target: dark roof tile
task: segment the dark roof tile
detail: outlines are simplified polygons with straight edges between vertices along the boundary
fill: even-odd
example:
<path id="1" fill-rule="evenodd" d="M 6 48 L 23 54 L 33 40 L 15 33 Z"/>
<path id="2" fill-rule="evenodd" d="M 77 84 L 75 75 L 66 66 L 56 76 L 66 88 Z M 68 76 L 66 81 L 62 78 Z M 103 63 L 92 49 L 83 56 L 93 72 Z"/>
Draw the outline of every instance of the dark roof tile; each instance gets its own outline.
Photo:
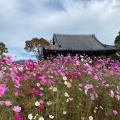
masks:
<path id="1" fill-rule="evenodd" d="M 55 45 L 53 45 L 50 47 L 48 47 L 48 49 L 53 48 L 51 49 L 58 50 L 69 50 L 84 51 L 94 51 L 103 50 L 101 51 L 108 50 L 113 50 L 117 49 L 113 46 L 105 45 L 103 44 L 99 41 L 98 40 L 95 36 L 94 34 L 88 34 L 80 35 L 74 34 L 76 35 L 70 34 L 55 34 L 54 33 L 53 38 Z"/>

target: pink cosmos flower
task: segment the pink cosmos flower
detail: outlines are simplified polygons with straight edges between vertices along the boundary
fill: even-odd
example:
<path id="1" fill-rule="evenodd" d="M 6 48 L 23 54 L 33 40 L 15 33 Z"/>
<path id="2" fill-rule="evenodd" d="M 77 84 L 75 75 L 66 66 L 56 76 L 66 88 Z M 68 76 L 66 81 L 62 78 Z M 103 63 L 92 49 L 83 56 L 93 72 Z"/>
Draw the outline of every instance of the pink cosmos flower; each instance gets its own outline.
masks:
<path id="1" fill-rule="evenodd" d="M 117 88 L 116 93 L 119 94 L 120 94 L 120 89 L 117 85 Z"/>
<path id="2" fill-rule="evenodd" d="M 36 78 L 39 79 L 41 79 L 42 75 L 38 73 L 37 75 L 36 73 Z"/>
<path id="3" fill-rule="evenodd" d="M 105 116 L 108 117 L 108 113 L 106 112 L 105 111 Z"/>
<path id="4" fill-rule="evenodd" d="M 40 94 L 40 90 L 36 88 L 33 88 L 32 93 L 36 93 L 34 94 L 39 95 Z"/>
<path id="5" fill-rule="evenodd" d="M 45 81 L 47 80 L 43 79 L 39 81 L 41 82 L 40 83 L 43 85 L 47 82 Z"/>
<path id="6" fill-rule="evenodd" d="M 42 93 L 38 94 L 42 97 L 44 94 Z"/>
<path id="7" fill-rule="evenodd" d="M 119 100 L 120 100 L 120 96 L 118 95 L 115 97 Z"/>
<path id="8" fill-rule="evenodd" d="M 0 97 L 2 97 L 7 89 L 6 86 L 6 84 L 0 84 Z"/>
<path id="9" fill-rule="evenodd" d="M 13 109 L 14 112 L 20 112 L 21 111 L 21 107 L 17 106 L 14 106 Z"/>
<path id="10" fill-rule="evenodd" d="M 110 95 L 113 99 L 114 96 L 114 94 L 113 90 L 110 90 Z"/>
<path id="11" fill-rule="evenodd" d="M 9 101 L 5 101 L 5 105 L 7 106 L 11 106 L 12 104 L 13 103 Z"/>
<path id="12" fill-rule="evenodd" d="M 40 100 L 40 103 L 39 108 L 44 108 L 44 101 L 42 100 Z"/>
<path id="13" fill-rule="evenodd" d="M 96 80 L 98 80 L 99 79 L 98 75 L 95 75 L 94 78 Z"/>
<path id="14" fill-rule="evenodd" d="M 12 79 L 13 83 L 19 83 L 20 80 L 18 76 L 14 76 Z"/>
<path id="15" fill-rule="evenodd" d="M 47 79 L 47 84 L 50 85 L 54 85 L 56 83 L 54 81 L 49 79 L 48 81 Z"/>
<path id="16" fill-rule="evenodd" d="M 25 102 L 22 102 L 21 105 L 24 106 L 25 104 Z"/>
<path id="17" fill-rule="evenodd" d="M 92 72 L 90 71 L 88 71 L 88 75 L 92 75 Z"/>
<path id="18" fill-rule="evenodd" d="M 119 113 L 115 110 L 113 110 L 113 114 L 116 115 Z"/>
<path id="19" fill-rule="evenodd" d="M 19 84 L 15 84 L 16 89 L 17 88 L 20 88 L 20 84 L 18 83 Z"/>
<path id="20" fill-rule="evenodd" d="M 0 101 L 0 105 L 3 105 L 5 102 L 6 101 Z"/>
<path id="21" fill-rule="evenodd" d="M 14 75 L 15 77 L 17 72 L 14 70 L 12 70 L 10 74 L 10 75 L 13 79 Z"/>
<path id="22" fill-rule="evenodd" d="M 18 96 L 18 90 L 16 89 L 14 89 L 14 95 L 17 96 Z"/>
<path id="23" fill-rule="evenodd" d="M 94 94 L 96 94 L 96 92 L 94 88 L 92 88 L 93 95 Z"/>
<path id="24" fill-rule="evenodd" d="M 26 59 L 25 64 L 27 67 L 28 68 L 32 71 L 34 70 L 34 61 L 32 60 L 27 60 Z"/>
<path id="25" fill-rule="evenodd" d="M 86 90 L 90 90 L 88 89 L 92 88 L 94 87 L 90 84 L 86 84 L 85 87 Z"/>
<path id="26" fill-rule="evenodd" d="M 1 77 L 0 80 L 1 83 L 3 81 Z"/>
<path id="27" fill-rule="evenodd" d="M 94 94 L 90 94 L 91 100 L 95 100 Z"/>
<path id="28" fill-rule="evenodd" d="M 24 117 L 21 115 L 17 113 L 14 115 L 14 120 L 24 120 Z"/>
<path id="29" fill-rule="evenodd" d="M 82 87 L 82 84 L 79 84 L 79 87 Z"/>

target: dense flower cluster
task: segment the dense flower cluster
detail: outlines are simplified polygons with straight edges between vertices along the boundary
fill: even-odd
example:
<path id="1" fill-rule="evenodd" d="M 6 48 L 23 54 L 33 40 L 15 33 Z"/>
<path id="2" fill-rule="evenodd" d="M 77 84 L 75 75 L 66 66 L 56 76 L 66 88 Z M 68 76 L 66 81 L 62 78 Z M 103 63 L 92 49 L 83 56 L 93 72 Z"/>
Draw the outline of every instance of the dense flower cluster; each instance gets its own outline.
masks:
<path id="1" fill-rule="evenodd" d="M 16 120 L 27 120 L 25 119 L 34 120 L 44 120 L 48 119 L 63 120 L 75 119 L 88 120 L 101 120 L 103 119 L 108 120 L 113 119 L 115 120 L 120 119 L 120 108 L 119 110 L 120 104 L 120 61 L 115 61 L 110 58 L 105 59 L 95 58 L 93 60 L 86 56 L 79 56 L 77 55 L 73 57 L 69 56 L 63 57 L 65 56 L 59 56 L 59 58 L 52 58 L 48 60 L 43 60 L 36 62 L 32 60 L 26 60 L 25 63 L 19 64 L 11 60 L 11 56 L 7 56 L 3 58 L 0 58 L 0 114 L 1 120 L 7 120 L 5 119 Z"/>

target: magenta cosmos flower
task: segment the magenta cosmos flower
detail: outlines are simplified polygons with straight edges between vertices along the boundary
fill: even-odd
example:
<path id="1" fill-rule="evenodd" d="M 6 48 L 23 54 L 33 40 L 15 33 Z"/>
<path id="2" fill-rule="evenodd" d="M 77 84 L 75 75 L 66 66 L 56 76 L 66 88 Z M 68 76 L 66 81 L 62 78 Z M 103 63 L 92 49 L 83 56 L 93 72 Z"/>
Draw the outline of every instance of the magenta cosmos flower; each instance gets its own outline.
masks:
<path id="1" fill-rule="evenodd" d="M 33 88 L 32 92 L 36 94 L 37 95 L 41 94 L 40 93 L 40 90 L 36 88 Z"/>
<path id="2" fill-rule="evenodd" d="M 24 120 L 24 117 L 18 113 L 17 112 L 14 116 L 14 120 Z"/>
<path id="3" fill-rule="evenodd" d="M 21 111 L 21 107 L 17 106 L 14 106 L 13 109 L 14 112 L 20 112 Z"/>

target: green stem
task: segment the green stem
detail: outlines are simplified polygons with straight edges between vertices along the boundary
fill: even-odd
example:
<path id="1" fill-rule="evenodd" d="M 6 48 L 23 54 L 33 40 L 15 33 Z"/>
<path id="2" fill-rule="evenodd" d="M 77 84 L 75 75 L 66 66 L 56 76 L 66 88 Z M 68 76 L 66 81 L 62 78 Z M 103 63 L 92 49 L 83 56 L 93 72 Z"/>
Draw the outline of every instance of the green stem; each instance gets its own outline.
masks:
<path id="1" fill-rule="evenodd" d="M 60 93 L 57 92 L 56 104 L 56 120 L 57 120 L 57 116 L 58 118 L 57 114 L 58 110 L 57 111 L 58 107 L 58 102 L 59 104 L 58 99 L 58 94 Z"/>

